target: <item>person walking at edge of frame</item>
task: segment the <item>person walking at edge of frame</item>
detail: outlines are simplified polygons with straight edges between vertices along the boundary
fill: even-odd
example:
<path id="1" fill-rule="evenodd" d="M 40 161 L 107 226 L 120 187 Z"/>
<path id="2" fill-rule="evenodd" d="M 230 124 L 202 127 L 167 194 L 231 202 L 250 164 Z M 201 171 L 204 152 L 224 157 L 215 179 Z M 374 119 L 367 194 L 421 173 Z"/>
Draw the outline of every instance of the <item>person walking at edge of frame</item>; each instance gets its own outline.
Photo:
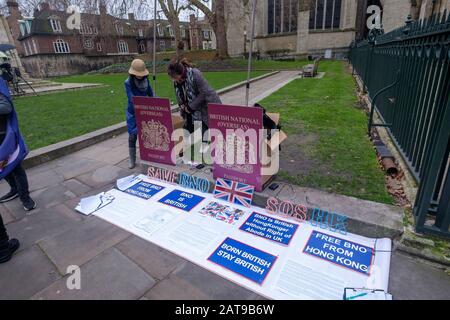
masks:
<path id="1" fill-rule="evenodd" d="M 125 83 L 125 88 L 128 99 L 128 104 L 126 113 L 126 117 L 129 136 L 129 168 L 133 170 L 136 166 L 136 146 L 138 135 L 138 131 L 136 122 L 134 105 L 132 100 L 134 96 L 153 97 L 154 95 L 152 88 L 148 79 L 149 72 L 147 69 L 144 61 L 140 59 L 136 59 L 132 61 L 129 71 L 129 76 Z"/>
<path id="2" fill-rule="evenodd" d="M 30 211 L 36 209 L 36 203 L 30 196 L 28 181 L 26 173 L 22 166 L 22 162 L 28 154 L 28 149 L 20 133 L 17 116 L 7 84 L 2 75 L 0 78 L 0 180 L 5 179 L 11 188 L 10 192 L 4 196 L 0 198 L 0 203 L 10 202 L 19 197 L 26 211 Z M 20 242 L 16 239 L 9 239 L 4 223 L 0 214 L 0 263 L 4 263 L 9 261 L 20 246 Z"/>
<path id="3" fill-rule="evenodd" d="M 181 109 L 181 115 L 183 118 L 185 123 L 183 128 L 192 133 L 194 132 L 194 121 L 202 121 L 202 135 L 208 130 L 208 104 L 211 103 L 222 104 L 218 94 L 210 86 L 203 76 L 200 70 L 197 69 L 192 66 L 186 58 L 172 62 L 168 67 L 168 74 L 173 81 L 178 104 Z"/>

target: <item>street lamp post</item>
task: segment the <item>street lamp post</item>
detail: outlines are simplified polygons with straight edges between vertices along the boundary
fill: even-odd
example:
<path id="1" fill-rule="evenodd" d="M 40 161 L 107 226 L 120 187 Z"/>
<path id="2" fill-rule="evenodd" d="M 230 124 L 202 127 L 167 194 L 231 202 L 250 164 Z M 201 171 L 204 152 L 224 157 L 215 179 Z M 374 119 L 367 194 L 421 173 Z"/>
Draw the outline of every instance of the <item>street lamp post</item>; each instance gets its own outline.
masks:
<path id="1" fill-rule="evenodd" d="M 154 0 L 154 14 L 153 33 L 153 80 L 154 84 L 153 89 L 154 94 L 156 97 L 156 31 L 157 25 L 156 21 L 157 9 L 157 0 Z"/>
<path id="2" fill-rule="evenodd" d="M 247 53 L 246 47 L 247 41 L 247 32 L 248 31 L 244 30 L 244 58 L 246 57 Z"/>

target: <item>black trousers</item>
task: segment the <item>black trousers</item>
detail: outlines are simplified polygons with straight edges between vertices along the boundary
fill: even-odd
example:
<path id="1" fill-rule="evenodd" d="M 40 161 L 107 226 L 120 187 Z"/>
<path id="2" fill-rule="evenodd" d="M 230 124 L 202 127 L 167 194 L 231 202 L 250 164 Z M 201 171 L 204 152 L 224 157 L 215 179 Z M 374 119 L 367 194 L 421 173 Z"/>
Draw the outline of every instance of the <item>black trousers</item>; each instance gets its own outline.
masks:
<path id="1" fill-rule="evenodd" d="M 10 174 L 5 177 L 5 179 L 11 187 L 11 191 L 16 192 L 18 192 L 20 198 L 22 202 L 29 200 L 29 186 L 27 176 L 25 171 L 22 166 L 22 164 L 19 164 Z"/>
<path id="2" fill-rule="evenodd" d="M 136 148 L 137 141 L 138 137 L 137 134 L 129 134 L 129 148 Z"/>
<path id="3" fill-rule="evenodd" d="M 9 238 L 4 225 L 1 215 L 0 216 L 0 250 L 8 245 Z"/>

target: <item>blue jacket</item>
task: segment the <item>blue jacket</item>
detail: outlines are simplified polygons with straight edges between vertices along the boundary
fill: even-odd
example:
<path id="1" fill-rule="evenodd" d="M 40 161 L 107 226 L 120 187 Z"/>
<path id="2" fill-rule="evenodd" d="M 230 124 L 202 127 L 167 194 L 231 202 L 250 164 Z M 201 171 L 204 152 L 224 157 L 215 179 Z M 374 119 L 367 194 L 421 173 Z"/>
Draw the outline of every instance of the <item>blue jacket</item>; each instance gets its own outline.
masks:
<path id="1" fill-rule="evenodd" d="M 0 146 L 0 179 L 2 179 L 14 170 L 25 158 L 28 154 L 28 149 L 20 133 L 18 122 L 17 115 L 13 107 L 7 118 L 7 125 L 5 137 Z M 9 89 L 5 81 L 0 77 L 0 94 L 4 97 L 13 105 Z"/>
<path id="2" fill-rule="evenodd" d="M 128 129 L 128 134 L 137 134 L 137 127 L 136 122 L 134 105 L 132 99 L 135 96 L 142 96 L 153 97 L 154 95 L 149 81 L 148 90 L 145 92 L 140 91 L 136 86 L 132 86 L 131 82 L 132 80 L 130 76 L 125 82 L 125 89 L 127 94 L 128 100 L 128 104 L 126 112 L 126 118 Z"/>

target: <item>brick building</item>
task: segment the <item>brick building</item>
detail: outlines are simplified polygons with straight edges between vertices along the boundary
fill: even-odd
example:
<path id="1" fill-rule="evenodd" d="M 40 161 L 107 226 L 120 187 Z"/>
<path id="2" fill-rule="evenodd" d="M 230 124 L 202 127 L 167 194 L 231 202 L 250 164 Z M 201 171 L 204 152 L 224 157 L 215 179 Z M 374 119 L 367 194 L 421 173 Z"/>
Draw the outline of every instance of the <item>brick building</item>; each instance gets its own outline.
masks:
<path id="1" fill-rule="evenodd" d="M 25 69 L 31 74 L 37 77 L 47 77 L 84 72 L 100 68 L 115 63 L 130 61 L 134 55 L 153 52 L 153 20 L 147 21 L 136 20 L 133 14 L 129 14 L 128 19 L 117 18 L 108 14 L 106 7 L 101 0 L 99 7 L 99 14 L 81 13 L 81 29 L 69 29 L 67 22 L 71 15 L 63 11 L 52 10 L 47 2 L 43 2 L 35 12 L 33 17 L 22 17 L 16 0 L 8 0 L 7 5 L 10 13 L 7 19 L 19 54 L 22 58 Z M 163 19 L 157 19 L 156 25 L 157 31 L 156 52 L 175 50 L 176 46 L 173 29 L 169 22 Z M 195 28 L 203 24 L 195 19 L 190 22 L 181 22 L 181 34 L 185 49 L 189 50 L 193 47 L 191 41 L 191 26 Z M 212 41 L 210 35 L 206 40 L 202 31 L 199 36 L 201 43 L 205 40 Z M 203 49 L 203 46 L 194 48 Z"/>

